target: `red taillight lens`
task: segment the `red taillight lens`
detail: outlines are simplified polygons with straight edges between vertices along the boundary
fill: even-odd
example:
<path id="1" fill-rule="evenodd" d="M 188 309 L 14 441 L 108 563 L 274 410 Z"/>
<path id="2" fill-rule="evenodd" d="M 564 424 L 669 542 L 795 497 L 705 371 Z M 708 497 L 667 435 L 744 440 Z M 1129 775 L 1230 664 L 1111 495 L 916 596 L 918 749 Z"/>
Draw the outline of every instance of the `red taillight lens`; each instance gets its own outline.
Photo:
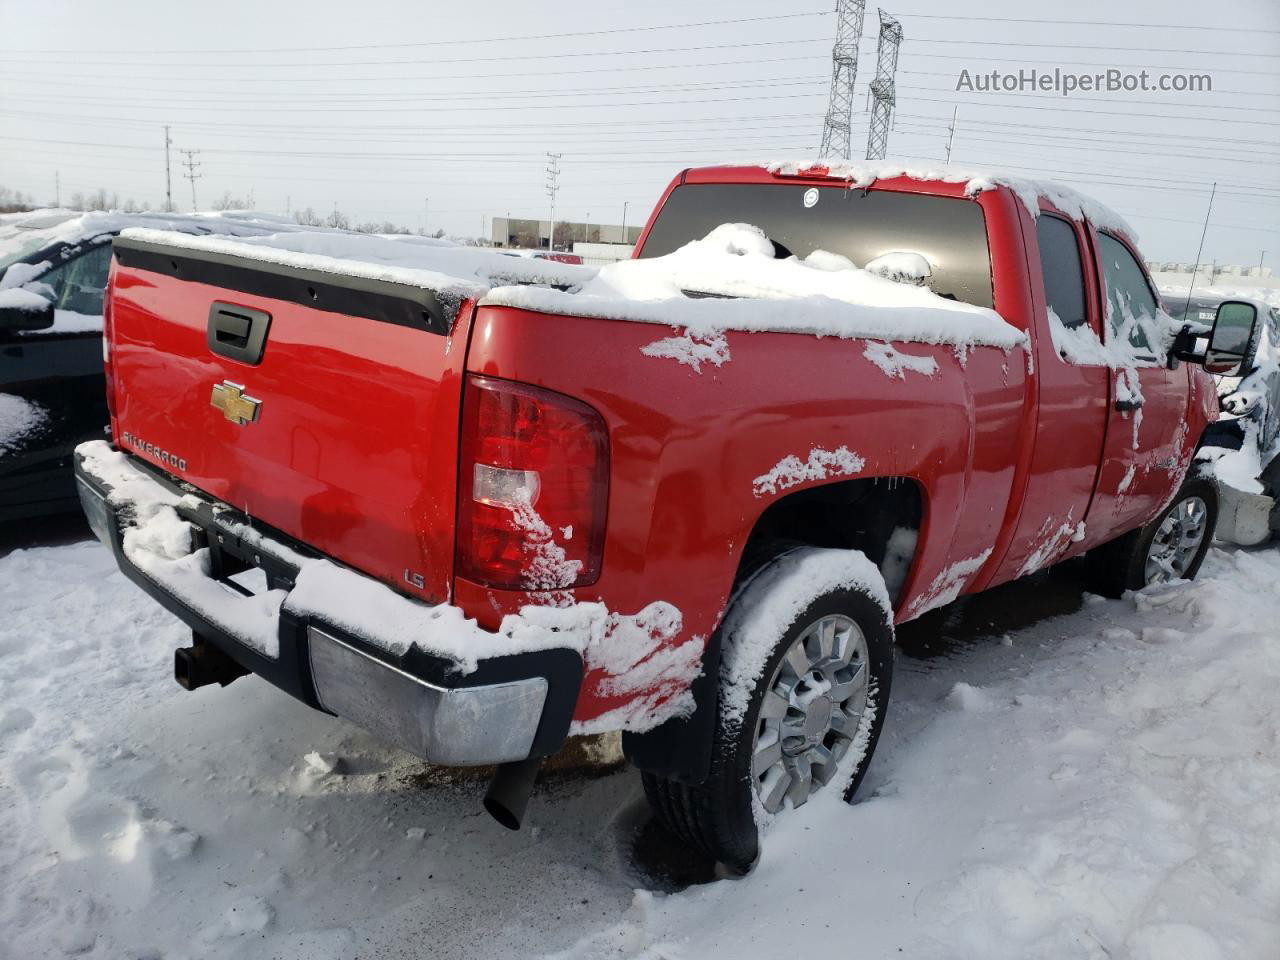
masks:
<path id="1" fill-rule="evenodd" d="M 489 586 L 506 589 L 553 590 L 589 585 L 598 578 L 602 560 L 608 492 L 608 445 L 605 425 L 598 412 L 577 400 L 539 388 L 485 377 L 469 376 L 464 389 L 456 567 L 458 576 Z"/>

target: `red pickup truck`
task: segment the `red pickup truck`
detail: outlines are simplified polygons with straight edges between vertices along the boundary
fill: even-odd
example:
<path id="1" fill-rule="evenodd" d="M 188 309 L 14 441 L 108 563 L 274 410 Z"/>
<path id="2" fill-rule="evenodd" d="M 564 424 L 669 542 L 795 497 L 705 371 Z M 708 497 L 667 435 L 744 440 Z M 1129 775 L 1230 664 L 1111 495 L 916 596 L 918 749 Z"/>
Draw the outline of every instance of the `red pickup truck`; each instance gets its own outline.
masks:
<path id="1" fill-rule="evenodd" d="M 630 261 L 597 270 L 500 257 L 501 266 L 562 272 L 505 278 L 474 250 L 420 269 L 315 249 L 131 231 L 116 241 L 105 319 L 111 438 L 79 447 L 76 477 L 88 519 L 129 577 L 193 628 L 193 645 L 176 652 L 177 679 L 192 688 L 253 672 L 306 702 L 439 764 L 499 766 L 485 805 L 508 826 L 518 826 L 539 762 L 573 734 L 618 730 L 658 813 L 675 833 L 731 868 L 747 870 L 759 853 L 759 824 L 823 786 L 851 797 L 866 769 L 888 707 L 895 623 L 1082 553 L 1111 592 L 1195 574 L 1212 539 L 1217 500 L 1213 482 L 1186 472 L 1217 403 L 1210 375 L 1237 367 L 1257 319 L 1248 304 L 1223 304 L 1208 346 L 1165 316 L 1122 220 L 1064 188 L 1003 179 L 792 165 L 685 170 L 667 187 Z"/>

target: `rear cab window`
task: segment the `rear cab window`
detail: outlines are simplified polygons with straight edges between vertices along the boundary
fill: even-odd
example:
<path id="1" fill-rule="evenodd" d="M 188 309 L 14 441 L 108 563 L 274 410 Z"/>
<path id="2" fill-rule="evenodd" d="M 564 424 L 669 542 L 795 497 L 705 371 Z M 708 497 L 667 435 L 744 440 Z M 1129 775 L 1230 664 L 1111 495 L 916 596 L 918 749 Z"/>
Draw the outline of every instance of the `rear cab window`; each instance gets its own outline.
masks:
<path id="1" fill-rule="evenodd" d="M 805 184 L 685 184 L 673 190 L 656 218 L 639 256 L 649 258 L 667 255 L 690 241 L 700 239 L 723 223 L 745 223 L 761 228 L 774 244 L 780 259 L 793 255 L 803 259 L 816 250 L 843 255 L 860 267 L 885 254 L 900 252 L 920 253 L 929 261 L 932 273 L 926 285 L 940 296 L 987 308 L 993 307 L 991 264 L 984 213 L 977 202 L 963 198 L 836 186 L 815 187 Z"/>

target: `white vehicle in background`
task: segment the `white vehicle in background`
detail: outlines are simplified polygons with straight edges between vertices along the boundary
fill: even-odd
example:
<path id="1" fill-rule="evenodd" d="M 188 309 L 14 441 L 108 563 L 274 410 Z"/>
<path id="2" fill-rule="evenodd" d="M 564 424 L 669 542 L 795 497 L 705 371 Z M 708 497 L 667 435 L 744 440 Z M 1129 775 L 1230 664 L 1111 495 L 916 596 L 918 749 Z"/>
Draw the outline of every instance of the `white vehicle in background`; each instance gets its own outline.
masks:
<path id="1" fill-rule="evenodd" d="M 1246 359 L 1239 377 L 1216 377 L 1221 418 L 1207 429 L 1196 459 L 1219 481 L 1221 499 L 1217 538 L 1246 546 L 1258 545 L 1280 534 L 1280 308 L 1257 299 L 1204 292 L 1193 296 L 1177 291 L 1161 291 L 1170 315 L 1187 323 L 1210 325 L 1219 304 L 1225 300 L 1243 300 L 1255 304 L 1260 320 L 1251 342 L 1245 346 Z"/>

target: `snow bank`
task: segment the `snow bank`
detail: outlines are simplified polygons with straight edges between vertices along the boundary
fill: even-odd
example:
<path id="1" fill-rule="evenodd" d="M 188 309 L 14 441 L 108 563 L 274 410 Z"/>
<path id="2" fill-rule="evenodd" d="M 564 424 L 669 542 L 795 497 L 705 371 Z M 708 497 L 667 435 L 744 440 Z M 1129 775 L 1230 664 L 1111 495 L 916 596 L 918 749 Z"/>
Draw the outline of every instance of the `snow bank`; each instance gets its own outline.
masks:
<path id="1" fill-rule="evenodd" d="M 172 650 L 190 643 L 190 632 L 123 577 L 96 542 L 16 551 L 0 558 L 0 916 L 6 957 L 315 957 L 422 955 L 425 929 L 435 956 L 596 958 L 844 956 L 853 938 L 866 956 L 940 960 L 1061 960 L 1067 958 L 1273 957 L 1280 938 L 1280 758 L 1276 738 L 1280 551 L 1210 552 L 1199 581 L 1108 601 L 1015 631 L 1013 645 L 956 643 L 937 661 L 898 655 L 888 720 L 857 804 L 845 805 L 831 788 L 775 821 L 752 876 L 674 891 L 668 876 L 637 851 L 655 851 L 634 770 L 561 781 L 534 793 L 523 832 L 510 834 L 478 818 L 483 782 L 440 783 L 438 772 L 253 678 L 188 694 L 172 682 Z M 1142 643 L 1143 630 L 1164 630 L 1165 643 Z"/>
<path id="2" fill-rule="evenodd" d="M 781 175 L 818 175 L 844 180 L 857 187 L 867 187 L 879 180 L 905 177 L 917 180 L 964 184 L 966 195 L 971 196 L 1000 187 L 1008 188 L 1018 197 L 1033 218 L 1039 216 L 1041 197 L 1069 216 L 1089 219 L 1095 227 L 1121 232 L 1136 242 L 1137 236 L 1130 225 L 1117 213 L 1091 197 L 1054 182 L 1036 180 L 992 170 L 923 166 L 896 161 L 886 161 L 877 164 L 836 159 L 775 161 L 766 167 L 770 172 Z"/>

